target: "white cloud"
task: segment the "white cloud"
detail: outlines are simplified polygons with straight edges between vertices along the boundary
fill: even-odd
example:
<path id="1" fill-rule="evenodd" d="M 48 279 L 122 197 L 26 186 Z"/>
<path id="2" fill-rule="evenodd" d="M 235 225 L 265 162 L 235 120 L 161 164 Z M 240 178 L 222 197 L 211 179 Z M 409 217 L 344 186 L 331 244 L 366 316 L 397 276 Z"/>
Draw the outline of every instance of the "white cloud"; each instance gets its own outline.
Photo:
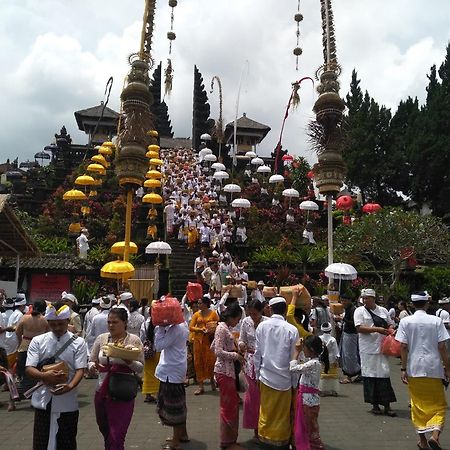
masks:
<path id="1" fill-rule="evenodd" d="M 127 56 L 138 49 L 140 34 L 143 1 L 124 2 L 119 0 L 79 0 L 75 2 L 67 0 L 3 0 L 0 18 L 0 44 L 2 99 L 0 139 L 0 161 L 19 154 L 24 160 L 49 143 L 53 135 L 64 123 L 77 142 L 84 143 L 86 139 L 76 128 L 73 112 L 99 103 L 103 96 L 104 85 L 110 76 L 115 76 L 110 106 L 119 109 L 119 93 L 127 70 Z M 218 93 L 209 94 L 209 84 L 213 75 L 221 76 L 224 92 L 224 116 L 226 122 L 233 121 L 238 83 L 245 61 L 249 60 L 249 72 L 243 85 L 240 111 L 273 128 L 260 148 L 267 155 L 275 146 L 289 95 L 291 82 L 303 76 L 314 74 L 322 59 L 321 42 L 320 6 L 318 1 L 302 3 L 301 46 L 304 52 L 300 59 L 300 71 L 296 72 L 292 50 L 295 46 L 295 23 L 293 19 L 297 2 L 282 0 L 180 0 L 175 12 L 175 30 L 177 34 L 172 56 L 175 72 L 173 94 L 167 99 L 175 134 L 181 136 L 191 136 L 193 65 L 197 64 L 204 77 L 214 118 L 218 113 Z M 422 5 L 405 0 L 368 2 L 343 0 L 334 3 L 339 60 L 344 69 L 341 81 L 341 94 L 346 94 L 352 68 L 357 68 L 363 87 L 379 102 L 394 109 L 399 100 L 410 95 L 424 99 L 429 66 L 442 63 L 449 36 L 448 24 L 450 17 L 447 0 L 434 0 L 433 6 L 424 13 Z M 302 104 L 298 111 L 290 115 L 285 130 L 284 145 L 294 153 L 315 157 L 308 150 L 304 131 L 307 121 L 313 117 L 312 108 L 316 95 L 310 85 L 305 83 L 301 90 Z M 166 34 L 170 26 L 170 12 L 166 3 L 158 2 L 154 44 L 155 61 L 166 60 L 168 49 Z"/>

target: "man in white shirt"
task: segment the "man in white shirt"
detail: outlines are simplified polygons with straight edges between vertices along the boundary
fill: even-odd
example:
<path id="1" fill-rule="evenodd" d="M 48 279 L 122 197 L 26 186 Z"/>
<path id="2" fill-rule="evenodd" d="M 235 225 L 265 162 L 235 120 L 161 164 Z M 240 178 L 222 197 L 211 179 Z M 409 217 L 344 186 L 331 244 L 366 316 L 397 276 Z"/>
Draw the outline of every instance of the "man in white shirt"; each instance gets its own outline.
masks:
<path id="1" fill-rule="evenodd" d="M 186 377 L 187 365 L 187 342 L 189 334 L 187 325 L 184 321 L 182 324 L 168 326 L 168 327 L 157 326 L 155 329 L 155 337 L 154 342 L 156 351 L 161 353 L 159 362 L 154 375 L 160 380 L 160 385 L 157 404 L 157 411 L 163 425 L 169 426 L 173 427 L 173 436 L 169 446 L 172 448 L 180 448 L 180 443 L 189 441 L 186 426 L 187 409 L 184 382 Z"/>
<path id="2" fill-rule="evenodd" d="M 173 234 L 174 221 L 175 213 L 175 207 L 172 201 L 171 201 L 165 206 L 164 211 L 166 223 L 166 229 L 169 236 Z"/>
<path id="3" fill-rule="evenodd" d="M 99 308 L 100 298 L 93 298 L 91 304 L 91 308 L 86 314 L 84 318 L 84 325 L 83 327 L 85 339 L 88 347 L 88 353 L 90 354 L 91 349 L 95 340 L 92 336 L 89 331 L 91 326 L 92 326 L 92 322 L 95 316 L 100 312 Z"/>
<path id="4" fill-rule="evenodd" d="M 401 344 L 401 368 L 402 380 L 408 387 L 411 400 L 411 417 L 420 439 L 418 447 L 422 449 L 440 449 L 439 438 L 444 425 L 447 405 L 442 380 L 447 379 L 450 373 L 450 365 L 445 343 L 450 338 L 442 320 L 426 313 L 429 303 L 428 293 L 422 292 L 410 296 L 416 310 L 412 316 L 406 317 L 400 321 L 396 337 Z M 427 433 L 432 433 L 431 438 L 427 441 Z"/>
<path id="5" fill-rule="evenodd" d="M 84 227 L 81 231 L 80 235 L 76 240 L 79 256 L 82 259 L 86 259 L 89 248 L 88 230 Z"/>
<path id="6" fill-rule="evenodd" d="M 204 220 L 202 225 L 199 229 L 200 238 L 200 242 L 202 246 L 209 246 L 211 238 L 211 229 L 208 225 L 207 221 L 205 220 Z"/>
<path id="7" fill-rule="evenodd" d="M 261 396 L 260 413 L 258 425 L 258 434 L 261 441 L 266 444 L 276 446 L 285 446 L 289 444 L 292 432 L 290 414 L 292 395 L 292 386 L 290 370 L 290 364 L 299 336 L 297 329 L 285 321 L 285 317 L 287 309 L 286 300 L 281 297 L 276 297 L 270 300 L 269 304 L 273 312 L 271 318 L 259 324 L 256 330 L 256 349 L 254 357 L 256 376 L 260 383 L 260 392 Z"/>
<path id="8" fill-rule="evenodd" d="M 101 334 L 108 332 L 108 328 L 107 321 L 110 309 L 112 305 L 111 299 L 106 296 L 100 299 L 99 308 L 100 306 L 100 312 L 93 317 L 91 325 L 86 331 L 86 341 L 90 341 L 95 342 L 96 338 Z"/>
<path id="9" fill-rule="evenodd" d="M 354 322 L 359 335 L 359 348 L 361 363 L 361 374 L 363 379 L 364 391 L 364 402 L 372 404 L 371 413 L 375 415 L 383 414 L 378 405 L 384 406 L 384 414 L 395 418 L 396 414 L 390 407 L 390 403 L 395 402 L 396 397 L 391 384 L 390 377 L 390 369 L 388 357 L 381 353 L 381 346 L 384 336 L 390 334 L 389 327 L 393 326 L 388 312 L 385 308 L 381 307 L 376 304 L 376 292 L 372 289 L 363 289 L 360 294 L 364 305 L 357 308 L 354 313 Z"/>
<path id="10" fill-rule="evenodd" d="M 5 336 L 5 349 L 7 354 L 8 364 L 11 369 L 12 369 L 17 360 L 17 351 L 19 344 L 18 338 L 15 332 L 16 327 L 23 315 L 26 305 L 26 299 L 23 297 L 19 297 L 14 303 L 15 309 L 9 317 L 7 325 L 8 330 Z"/>
<path id="11" fill-rule="evenodd" d="M 28 376 L 41 382 L 33 393 L 31 402 L 35 410 L 33 441 L 33 450 L 58 449 L 75 450 L 78 419 L 79 413 L 76 387 L 82 379 L 84 371 L 87 366 L 87 350 L 85 340 L 68 331 L 70 316 L 70 308 L 61 302 L 48 306 L 45 315 L 50 327 L 51 331 L 35 337 L 31 340 L 28 351 L 26 365 L 26 371 Z M 42 371 L 38 368 L 44 361 L 52 358 L 57 355 L 54 359 L 62 366 L 57 369 Z"/>
<path id="12" fill-rule="evenodd" d="M 257 283 L 257 289 L 254 289 L 251 294 L 252 299 L 254 299 L 259 300 L 262 304 L 265 300 L 265 298 L 263 294 L 263 290 L 265 286 L 264 280 L 263 282 L 262 280 Z"/>

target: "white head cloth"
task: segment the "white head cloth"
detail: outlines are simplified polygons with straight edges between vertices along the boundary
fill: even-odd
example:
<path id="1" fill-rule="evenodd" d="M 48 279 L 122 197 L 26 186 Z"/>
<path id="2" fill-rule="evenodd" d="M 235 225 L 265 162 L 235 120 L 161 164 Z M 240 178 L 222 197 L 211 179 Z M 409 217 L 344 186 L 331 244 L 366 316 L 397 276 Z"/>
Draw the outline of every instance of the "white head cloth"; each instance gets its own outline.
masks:
<path id="1" fill-rule="evenodd" d="M 269 306 L 273 306 L 275 304 L 282 303 L 286 303 L 286 300 L 282 297 L 273 297 L 269 302 Z"/>
<path id="2" fill-rule="evenodd" d="M 70 319 L 71 312 L 69 307 L 66 305 L 63 306 L 57 310 L 55 308 L 53 305 L 48 305 L 46 309 L 45 316 L 45 317 L 47 321 L 58 320 L 65 320 Z"/>

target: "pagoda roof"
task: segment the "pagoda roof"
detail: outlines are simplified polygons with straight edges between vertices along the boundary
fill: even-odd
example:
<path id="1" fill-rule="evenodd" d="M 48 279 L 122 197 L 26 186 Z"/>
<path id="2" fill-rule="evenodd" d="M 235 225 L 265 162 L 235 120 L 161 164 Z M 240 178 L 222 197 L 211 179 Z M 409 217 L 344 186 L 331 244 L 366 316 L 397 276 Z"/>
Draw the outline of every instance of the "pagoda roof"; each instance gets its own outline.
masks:
<path id="1" fill-rule="evenodd" d="M 63 253 L 59 254 L 43 254 L 39 256 L 21 258 L 20 265 L 21 269 L 36 270 L 50 270 L 65 271 L 80 270 L 95 271 L 96 267 L 92 266 L 88 261 L 79 258 L 72 254 Z M 15 267 L 15 261 L 11 258 L 6 258 L 3 263 L 3 267 L 8 268 Z"/>
<path id="2" fill-rule="evenodd" d="M 237 121 L 237 128 L 245 129 L 258 130 L 265 131 L 265 135 L 266 134 L 272 129 L 268 126 L 247 117 L 245 113 L 244 113 L 242 117 L 240 117 Z M 225 128 L 234 127 L 234 121 L 227 124 Z"/>
<path id="3" fill-rule="evenodd" d="M 10 205 L 8 204 L 9 194 L 0 194 L 0 255 L 3 257 L 14 257 L 18 256 L 33 257 L 39 255 L 39 249 L 20 222 Z"/>
<path id="4" fill-rule="evenodd" d="M 74 113 L 78 126 L 80 130 L 84 131 L 83 124 L 86 120 L 85 119 L 91 118 L 95 118 L 98 120 L 101 116 L 104 105 L 103 102 L 100 105 L 77 111 Z M 114 121 L 119 119 L 119 113 L 106 106 L 103 115 L 103 119 L 111 119 L 108 121 Z"/>

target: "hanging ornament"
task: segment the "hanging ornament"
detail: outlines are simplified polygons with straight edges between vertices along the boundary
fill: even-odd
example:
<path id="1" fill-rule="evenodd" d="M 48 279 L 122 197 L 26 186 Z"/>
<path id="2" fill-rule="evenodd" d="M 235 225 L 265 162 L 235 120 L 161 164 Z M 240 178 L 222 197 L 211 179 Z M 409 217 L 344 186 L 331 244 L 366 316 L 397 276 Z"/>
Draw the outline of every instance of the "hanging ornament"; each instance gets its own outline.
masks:
<path id="1" fill-rule="evenodd" d="M 176 35 L 174 31 L 174 8 L 177 6 L 178 2 L 177 0 L 169 0 L 168 4 L 171 9 L 171 26 L 170 31 L 166 34 L 169 41 L 169 57 L 167 61 L 167 66 L 165 70 L 165 79 L 164 83 L 165 87 L 165 95 L 170 95 L 172 90 L 173 80 L 173 70 L 171 58 L 172 46 L 172 42 L 176 39 Z"/>
<path id="2" fill-rule="evenodd" d="M 299 47 L 300 41 L 300 22 L 303 21 L 303 16 L 300 12 L 300 0 L 298 0 L 298 7 L 297 12 L 294 17 L 294 19 L 296 23 L 297 28 L 296 33 L 296 42 L 297 46 L 296 47 L 293 51 L 293 53 L 296 57 L 296 70 L 298 71 L 299 66 L 298 68 L 299 57 L 302 53 L 302 50 L 300 46 Z"/>

